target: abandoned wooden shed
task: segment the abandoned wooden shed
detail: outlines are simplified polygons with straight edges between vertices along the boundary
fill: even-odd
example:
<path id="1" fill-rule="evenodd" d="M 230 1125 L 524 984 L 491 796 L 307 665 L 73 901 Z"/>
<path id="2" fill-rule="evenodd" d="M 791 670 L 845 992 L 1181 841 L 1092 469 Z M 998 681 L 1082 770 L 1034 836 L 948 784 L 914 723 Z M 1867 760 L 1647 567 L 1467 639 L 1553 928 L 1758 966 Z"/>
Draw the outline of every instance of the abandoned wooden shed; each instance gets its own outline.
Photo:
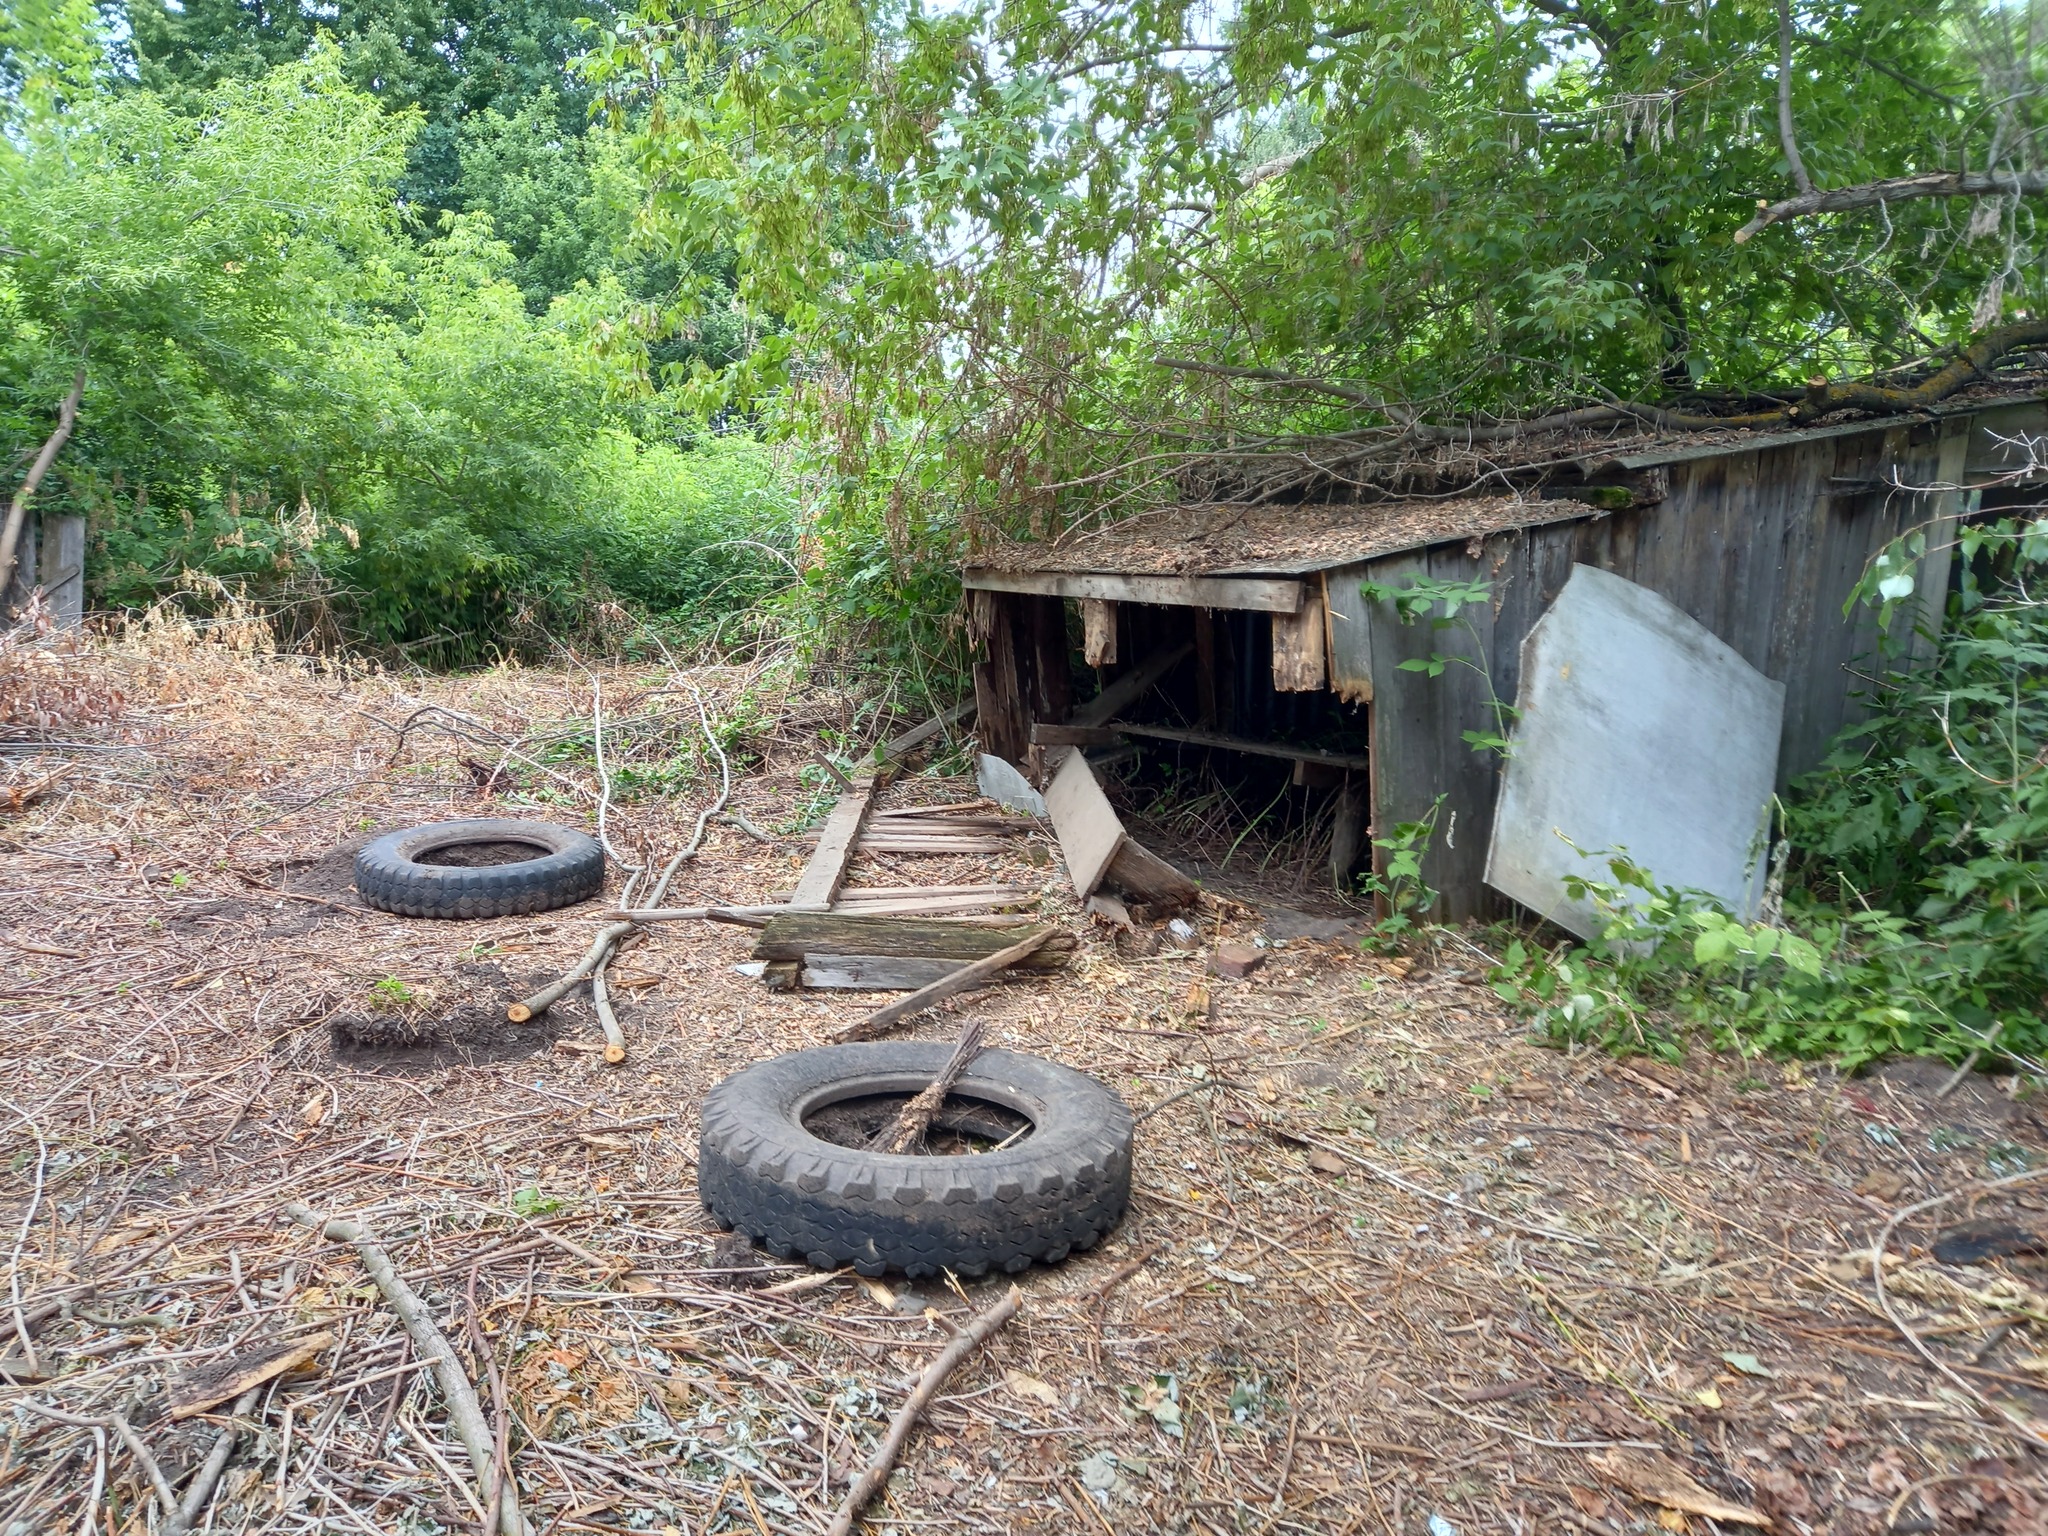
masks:
<path id="1" fill-rule="evenodd" d="M 1332 797 L 1332 862 L 1341 878 L 1372 837 L 1437 811 L 1424 874 L 1449 919 L 1498 915 L 1507 904 L 1483 880 L 1501 759 L 1469 738 L 1496 734 L 1517 697 L 1523 640 L 1579 563 L 1616 573 L 1667 598 L 1787 690 L 1778 774 L 1780 786 L 1820 763 L 1836 732 L 1859 716 L 1879 652 L 1877 615 L 1848 601 L 1874 558 L 1903 533 L 1924 528 L 1928 546 L 1905 617 L 1937 630 L 1952 577 L 1948 547 L 1955 522 L 2040 499 L 2025 483 L 2048 413 L 2039 390 L 1990 393 L 1903 418 L 1868 419 L 1774 432 L 1608 441 L 1531 451 L 1482 475 L 1498 493 L 1426 499 L 1396 486 L 1344 502 L 1216 502 L 1163 509 L 1046 543 L 1006 543 L 980 551 L 965 570 L 983 750 L 1025 765 L 1048 747 L 1144 746 L 1292 759 L 1296 784 L 1325 786 Z M 1451 625 L 1405 621 L 1397 593 L 1484 583 Z"/>

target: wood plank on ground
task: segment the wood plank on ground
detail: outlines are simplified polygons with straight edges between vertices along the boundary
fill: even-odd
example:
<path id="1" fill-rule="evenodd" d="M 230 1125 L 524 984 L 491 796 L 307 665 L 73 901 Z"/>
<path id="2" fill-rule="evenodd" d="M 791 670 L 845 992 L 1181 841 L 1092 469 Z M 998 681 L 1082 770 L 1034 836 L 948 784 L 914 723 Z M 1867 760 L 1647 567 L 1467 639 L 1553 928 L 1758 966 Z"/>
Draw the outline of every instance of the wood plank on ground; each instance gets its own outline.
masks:
<path id="1" fill-rule="evenodd" d="M 839 891 L 871 805 L 875 787 L 874 776 L 863 776 L 836 802 L 821 831 L 819 843 L 800 878 L 789 906 L 796 911 L 824 912 L 830 908 Z"/>
<path id="2" fill-rule="evenodd" d="M 802 913 L 791 911 L 773 918 L 760 933 L 752 958 L 771 962 L 801 961 L 813 954 L 884 956 L 947 960 L 957 965 L 981 959 L 1010 945 L 1014 936 L 988 926 L 879 916 L 863 912 Z M 1054 933 L 1026 964 L 1034 969 L 1059 969 L 1071 958 L 1077 942 L 1071 933 Z"/>
<path id="3" fill-rule="evenodd" d="M 1108 801 L 1085 758 L 1078 752 L 1069 752 L 1045 790 L 1045 800 L 1076 895 L 1085 898 L 1097 889 L 1126 836 L 1122 823 Z"/>

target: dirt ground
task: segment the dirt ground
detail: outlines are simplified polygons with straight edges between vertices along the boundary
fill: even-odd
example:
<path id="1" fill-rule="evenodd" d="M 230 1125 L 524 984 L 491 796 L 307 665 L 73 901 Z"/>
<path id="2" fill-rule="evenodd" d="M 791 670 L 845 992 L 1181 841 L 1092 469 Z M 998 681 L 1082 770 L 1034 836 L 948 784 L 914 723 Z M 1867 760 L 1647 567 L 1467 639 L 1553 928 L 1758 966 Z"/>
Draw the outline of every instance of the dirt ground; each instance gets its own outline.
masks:
<path id="1" fill-rule="evenodd" d="M 487 1518 L 435 1387 L 354 1251 L 292 1222 L 288 1202 L 362 1222 L 439 1321 L 508 1449 L 534 1532 L 821 1532 L 918 1371 L 1010 1283 L 857 1282 L 770 1296 L 733 1266 L 693 1187 L 697 1107 L 711 1083 L 754 1060 L 814 1043 L 878 1005 L 874 993 L 772 993 L 736 973 L 752 934 L 712 923 L 665 924 L 632 943 L 617 965 L 629 1059 L 609 1068 L 583 992 L 523 1028 L 504 1022 L 506 1001 L 567 968 L 595 932 L 597 904 L 532 918 L 436 924 L 364 910 L 349 887 L 350 851 L 374 831 L 461 815 L 533 815 L 595 828 L 590 703 L 601 685 L 617 792 L 606 826 L 622 853 L 678 848 L 717 786 L 695 708 L 736 721 L 734 803 L 773 843 L 717 821 L 670 899 L 758 902 L 790 889 L 807 851 L 797 831 L 828 802 L 802 770 L 853 705 L 826 690 L 784 695 L 770 671 L 510 670 L 454 679 L 337 671 L 165 627 L 70 660 L 33 658 L 49 708 L 0 742 L 0 1105 L 6 1117 L 0 1236 L 11 1252 L 0 1342 L 0 1533 L 162 1531 L 132 1432 L 175 1495 L 218 1445 L 229 1459 L 196 1528 L 224 1532 L 476 1532 Z M 1901 1063 L 1859 1076 L 1703 1053 L 1676 1067 L 1540 1047 L 1484 986 L 1486 936 L 1449 934 L 1400 957 L 1368 956 L 1350 936 L 1273 938 L 1266 966 L 1242 982 L 1207 975 L 1214 944 L 1317 927 L 1225 901 L 1204 909 L 1192 951 L 1081 918 L 1043 831 L 996 857 L 864 856 L 854 886 L 1012 880 L 1083 937 L 1069 970 L 972 994 L 904 1030 L 941 1040 L 979 1013 L 991 1042 L 1076 1064 L 1119 1090 L 1141 1117 L 1130 1216 L 1097 1250 L 1021 1276 L 1023 1311 L 951 1377 L 868 1519 L 874 1531 L 1513 1533 L 1561 1531 L 2048 1532 L 2048 1258 L 2038 1251 L 1945 1264 L 1966 1221 L 2018 1248 L 2048 1248 L 2048 1189 L 2017 1176 L 2048 1164 L 2042 1100 L 2009 1080 Z M 275 1340 L 330 1336 L 305 1362 L 236 1396 L 234 1373 Z M 966 778 L 913 772 L 885 791 L 884 806 L 971 800 Z M 172 1417 L 210 1371 L 232 1399 Z"/>

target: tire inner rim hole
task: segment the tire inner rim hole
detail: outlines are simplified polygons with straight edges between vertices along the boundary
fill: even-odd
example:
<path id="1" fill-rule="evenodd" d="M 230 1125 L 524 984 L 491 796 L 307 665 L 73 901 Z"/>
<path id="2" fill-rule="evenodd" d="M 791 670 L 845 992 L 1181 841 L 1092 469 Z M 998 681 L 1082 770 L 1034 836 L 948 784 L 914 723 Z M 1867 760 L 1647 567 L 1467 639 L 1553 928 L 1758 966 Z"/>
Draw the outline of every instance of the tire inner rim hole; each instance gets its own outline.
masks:
<path id="1" fill-rule="evenodd" d="M 416 856 L 414 862 L 427 866 L 473 868 L 528 862 L 547 857 L 551 850 L 538 844 L 519 841 L 497 840 L 453 843 L 426 850 Z"/>
<path id="2" fill-rule="evenodd" d="M 915 1155 L 960 1156 L 984 1152 L 1006 1143 L 1013 1146 L 1028 1140 L 1034 1128 L 1030 1118 L 1018 1110 L 969 1095 L 957 1093 L 949 1095 L 920 1144 L 910 1149 Z M 803 1117 L 803 1128 L 818 1139 L 847 1148 L 862 1148 L 894 1121 L 913 1095 L 906 1093 L 883 1093 L 846 1098 L 816 1107 Z"/>

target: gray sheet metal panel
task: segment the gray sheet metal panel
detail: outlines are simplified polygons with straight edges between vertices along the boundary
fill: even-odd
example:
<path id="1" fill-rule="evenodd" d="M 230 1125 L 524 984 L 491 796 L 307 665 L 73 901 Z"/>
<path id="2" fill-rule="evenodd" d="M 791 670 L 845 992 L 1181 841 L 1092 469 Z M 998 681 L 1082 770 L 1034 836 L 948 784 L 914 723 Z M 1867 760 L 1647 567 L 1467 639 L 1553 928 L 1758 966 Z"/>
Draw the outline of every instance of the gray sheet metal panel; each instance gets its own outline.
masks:
<path id="1" fill-rule="evenodd" d="M 1583 564 L 1524 644 L 1523 709 L 1491 832 L 1484 876 L 1495 888 L 1586 938 L 1597 933 L 1601 920 L 1591 904 L 1568 894 L 1564 881 L 1570 873 L 1606 878 L 1606 854 L 1624 850 L 1661 884 L 1707 891 L 1743 915 L 1753 914 L 1761 888 L 1764 834 L 1775 775 L 1785 691 L 1667 599 L 1613 574 Z"/>

